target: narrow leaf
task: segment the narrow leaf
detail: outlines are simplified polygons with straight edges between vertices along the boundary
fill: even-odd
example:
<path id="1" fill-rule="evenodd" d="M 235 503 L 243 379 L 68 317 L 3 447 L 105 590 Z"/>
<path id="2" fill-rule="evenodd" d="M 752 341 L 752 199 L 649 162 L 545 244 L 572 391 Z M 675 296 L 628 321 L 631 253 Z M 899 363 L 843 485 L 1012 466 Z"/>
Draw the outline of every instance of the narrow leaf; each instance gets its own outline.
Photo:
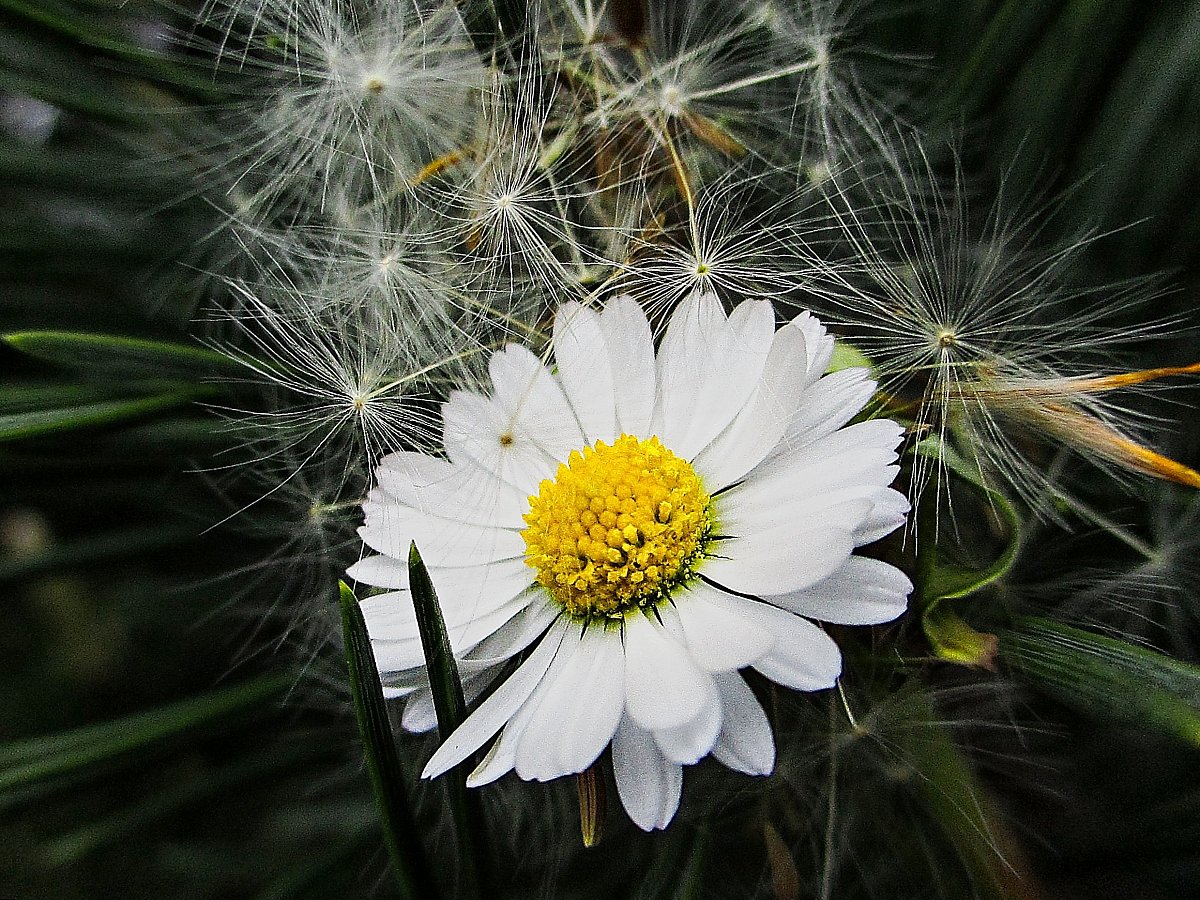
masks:
<path id="1" fill-rule="evenodd" d="M 467 713 L 466 703 L 456 663 L 434 587 L 414 541 L 410 546 L 408 565 L 410 587 L 432 692 L 440 737 L 443 741 L 465 720 Z M 448 772 L 445 779 L 459 843 L 459 853 L 462 860 L 460 896 L 481 896 L 481 859 L 485 846 L 481 827 L 481 811 L 466 787 L 465 781 L 471 767 L 468 759 Z"/>
<path id="2" fill-rule="evenodd" d="M 953 75 L 952 80 L 939 91 L 934 114 L 937 121 L 946 123 L 977 114 L 991 105 L 1015 72 L 1035 51 L 1044 35 L 1063 8 L 1062 0 L 1005 0 L 994 13 L 984 35 L 975 45 L 970 55 Z"/>
<path id="3" fill-rule="evenodd" d="M 971 873 L 981 896 L 1002 900 L 1032 900 L 1041 896 L 1036 880 L 1025 859 L 1021 847 L 1006 826 L 996 806 L 974 773 L 968 760 L 958 748 L 948 725 L 932 706 L 927 691 L 913 681 L 895 711 L 906 720 L 900 750 L 918 775 L 914 782 L 926 807 Z"/>
<path id="4" fill-rule="evenodd" d="M 83 565 L 99 561 L 155 551 L 195 539 L 200 531 L 199 526 L 157 522 L 153 524 L 88 535 L 74 540 L 52 542 L 43 549 L 26 554 L 8 554 L 0 559 L 0 582 L 25 578 L 45 572 L 61 572 L 67 567 Z"/>
<path id="5" fill-rule="evenodd" d="M 98 850 L 116 845 L 139 832 L 144 832 L 155 823 L 190 807 L 197 807 L 243 785 L 259 783 L 303 764 L 311 767 L 313 758 L 324 751 L 319 745 L 293 741 L 284 752 L 274 747 L 254 756 L 240 757 L 206 771 L 203 778 L 185 779 L 169 786 L 161 786 L 145 796 L 137 798 L 102 818 L 76 825 L 49 838 L 43 848 L 43 856 L 50 866 L 62 866 L 75 863 Z"/>
<path id="6" fill-rule="evenodd" d="M 213 78 L 196 65 L 174 60 L 125 38 L 117 31 L 102 27 L 101 22 L 94 17 L 83 17 L 79 10 L 67 7 L 56 9 L 44 0 L 34 4 L 23 0 L 0 0 L 0 7 L 73 39 L 80 43 L 105 52 L 130 63 L 137 63 L 144 76 L 191 89 L 199 99 L 215 99 L 221 96 L 214 88 Z M 110 10 L 102 14 L 111 19 L 116 18 Z"/>
<path id="7" fill-rule="evenodd" d="M 216 373 L 231 373 L 244 374 L 244 367 L 234 359 L 203 347 L 122 335 L 47 330 L 13 332 L 3 335 L 0 339 L 22 353 L 68 368 L 81 369 L 90 374 L 96 373 L 164 377 L 185 375 L 191 377 L 210 376 Z"/>
<path id="8" fill-rule="evenodd" d="M 0 747 L 0 791 L 24 787 L 113 759 L 150 746 L 242 711 L 270 702 L 295 681 L 288 672 L 262 676 L 247 682 L 211 691 L 206 694 L 119 719 L 58 734 L 18 741 Z"/>
<path id="9" fill-rule="evenodd" d="M 1175 736 L 1200 747 L 1200 667 L 1130 643 L 1043 619 L 1031 618 L 1000 634 L 1000 653 L 1016 670 L 1085 713 L 1153 729 Z"/>
<path id="10" fill-rule="evenodd" d="M 204 395 L 205 391 L 198 389 L 190 391 L 178 391 L 147 397 L 99 402 L 61 408 L 30 411 L 0 415 L 0 442 L 19 440 L 55 433 L 107 425 L 141 417 L 186 404 Z"/>
<path id="11" fill-rule="evenodd" d="M 364 618 L 352 591 L 344 582 L 339 587 L 342 622 L 350 686 L 363 747 L 366 766 L 373 790 L 384 838 L 391 860 L 395 880 L 402 896 L 411 900 L 433 899 L 438 896 L 418 835 L 417 828 L 404 791 L 403 770 L 398 759 L 391 725 Z"/>

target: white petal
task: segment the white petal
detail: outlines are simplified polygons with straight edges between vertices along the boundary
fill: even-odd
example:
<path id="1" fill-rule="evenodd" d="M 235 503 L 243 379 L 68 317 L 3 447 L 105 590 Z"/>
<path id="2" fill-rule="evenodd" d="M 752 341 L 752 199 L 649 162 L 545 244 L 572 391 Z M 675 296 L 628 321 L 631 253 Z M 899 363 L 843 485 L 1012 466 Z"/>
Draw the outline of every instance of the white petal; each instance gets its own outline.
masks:
<path id="1" fill-rule="evenodd" d="M 895 567 L 881 561 L 854 555 L 839 569 L 826 579 L 805 590 L 763 598 L 772 604 L 801 615 L 837 624 L 856 625 L 876 624 L 893 620 L 905 611 L 912 584 L 907 575 Z"/>
<path id="2" fill-rule="evenodd" d="M 470 773 L 465 782 L 467 787 L 478 787 L 502 777 L 515 766 L 517 753 L 520 741 L 537 708 L 536 694 L 526 701 L 502 729 L 499 736 L 477 767 Z"/>
<path id="3" fill-rule="evenodd" d="M 519 741 L 520 733 L 513 728 L 515 722 L 509 722 L 502 730 L 498 738 L 478 766 L 470 773 L 465 782 L 467 787 L 473 788 L 483 786 L 501 777 L 512 769 L 515 764 L 516 750 Z"/>
<path id="4" fill-rule="evenodd" d="M 609 301 L 601 315 L 600 324 L 604 335 L 613 372 L 617 425 L 622 432 L 640 436 L 648 435 L 656 397 L 656 374 L 653 341 L 648 321 L 639 304 L 628 296 L 620 296 Z"/>
<path id="5" fill-rule="evenodd" d="M 612 755 L 617 790 L 623 805 L 633 822 L 644 831 L 664 829 L 670 822 L 678 808 L 682 786 L 682 768 L 677 764 L 667 760 L 658 748 L 651 734 L 640 728 L 626 716 L 618 728 L 613 740 Z"/>
<path id="6" fill-rule="evenodd" d="M 535 600 L 514 616 L 500 628 L 482 641 L 457 663 L 467 701 L 472 703 L 502 670 L 503 666 L 512 656 L 521 651 L 546 630 L 560 614 L 559 606 L 549 601 L 539 602 Z M 410 695 L 404 710 L 402 724 L 406 730 L 417 732 L 429 730 L 437 724 L 427 669 L 423 666 L 389 676 L 393 696 Z M 396 690 L 401 684 L 405 689 Z"/>
<path id="7" fill-rule="evenodd" d="M 898 467 L 886 465 L 888 451 L 865 451 L 876 455 L 856 471 L 848 465 L 844 473 L 831 464 L 826 474 L 812 477 L 813 471 L 799 470 L 791 477 L 776 477 L 759 481 L 748 480 L 721 495 L 715 506 L 720 532 L 727 536 L 748 537 L 782 527 L 810 530 L 826 524 L 853 531 L 857 535 L 871 520 L 882 485 L 894 479 Z"/>
<path id="8" fill-rule="evenodd" d="M 387 673 L 381 673 L 381 680 L 387 696 L 392 697 L 404 697 L 428 683 L 427 675 L 424 665 L 417 668 Z"/>
<path id="9" fill-rule="evenodd" d="M 741 614 L 757 624 L 772 631 L 777 637 L 775 646 L 770 653 L 756 661 L 753 667 L 772 680 L 787 687 L 809 691 L 832 687 L 841 671 L 841 654 L 836 644 L 822 629 L 810 622 L 789 612 L 749 599 L 734 597 L 733 601 Z"/>
<path id="10" fill-rule="evenodd" d="M 583 771 L 592 764 L 611 740 L 620 720 L 624 704 L 624 662 L 620 636 L 601 627 L 591 627 L 578 634 L 578 627 L 568 631 L 558 656 L 568 661 L 560 666 L 558 659 L 539 688 L 540 703 L 520 741 L 516 759 L 516 771 L 523 779 L 543 781 Z"/>
<path id="11" fill-rule="evenodd" d="M 651 428 L 673 452 L 688 459 L 692 457 L 683 449 L 694 424 L 694 417 L 699 399 L 706 386 L 709 366 L 722 356 L 728 329 L 726 316 L 717 298 L 711 294 L 696 294 L 680 302 L 670 319 L 656 358 L 658 394 Z"/>
<path id="12" fill-rule="evenodd" d="M 426 566 L 467 566 L 524 556 L 526 543 L 518 530 L 470 524 L 423 513 L 397 503 L 380 503 L 368 501 L 363 504 L 366 523 L 357 530 L 364 543 L 372 549 L 397 559 L 407 559 L 411 543 L 415 541 Z"/>
<path id="13" fill-rule="evenodd" d="M 823 324 L 806 311 L 797 316 L 789 325 L 803 332 L 806 343 L 806 365 L 808 372 L 807 384 L 815 383 L 823 374 L 828 367 L 833 355 L 835 342 L 833 336 L 829 335 Z"/>
<path id="14" fill-rule="evenodd" d="M 460 567 L 429 567 L 429 572 L 447 627 L 452 629 L 506 605 L 529 587 L 536 573 L 521 558 L 476 566 Z M 370 628 L 379 628 L 378 635 L 372 630 L 372 637 L 402 639 L 415 633 L 415 615 L 411 598 L 407 592 L 407 565 L 393 559 L 385 574 L 379 574 L 385 567 L 380 563 L 371 566 L 367 574 L 379 581 L 390 581 L 386 586 L 400 588 L 396 592 L 364 599 L 360 604 Z M 351 567 L 348 573 L 354 578 L 369 562 L 384 561 L 389 557 L 371 557 Z M 390 633 L 397 628 L 401 633 Z"/>
<path id="15" fill-rule="evenodd" d="M 553 475 L 557 465 L 555 458 L 533 441 L 528 433 L 515 425 L 511 417 L 495 403 L 479 395 L 462 391 L 453 391 L 442 407 L 444 448 L 452 462 L 461 466 L 477 466 L 508 484 L 524 496 L 534 493 L 542 480 Z"/>
<path id="16" fill-rule="evenodd" d="M 678 453 L 685 458 L 692 459 L 726 429 L 746 406 L 760 382 L 776 334 L 773 305 L 767 300 L 746 300 L 734 308 L 727 322 L 728 333 L 721 357 L 704 359 L 705 383 L 692 419 L 694 426 L 688 436 L 688 442 Z"/>
<path id="17" fill-rule="evenodd" d="M 435 706 L 431 686 L 427 683 L 409 695 L 402 714 L 401 725 L 405 730 L 415 733 L 421 733 L 434 729 L 438 725 Z M 469 704 L 479 697 L 499 672 L 499 667 L 494 667 L 486 672 L 471 678 L 463 678 L 462 683 L 465 700 Z"/>
<path id="18" fill-rule="evenodd" d="M 775 747 L 770 724 L 759 702 L 742 677 L 736 672 L 715 675 L 715 682 L 721 698 L 723 721 L 721 731 L 712 752 L 717 759 L 731 769 L 751 775 L 768 775 L 773 770 L 775 761 Z"/>
<path id="19" fill-rule="evenodd" d="M 659 396 L 654 422 L 662 427 L 657 433 L 673 452 L 686 459 L 692 459 L 731 423 L 755 389 L 768 355 L 774 333 L 774 312 L 769 301 L 744 301 L 727 320 L 717 298 L 709 293 L 683 301 L 670 321 L 658 356 Z"/>
<path id="20" fill-rule="evenodd" d="M 545 675 L 556 655 L 566 632 L 565 626 L 551 629 L 521 666 L 488 697 L 447 739 L 432 756 L 422 773 L 422 777 L 429 778 L 438 776 L 464 760 L 504 726 L 528 699 Z"/>
<path id="21" fill-rule="evenodd" d="M 784 526 L 747 537 L 720 541 L 714 551 L 722 555 L 704 560 L 702 570 L 704 577 L 731 591 L 756 595 L 785 593 L 806 588 L 829 576 L 849 558 L 854 548 L 852 527 L 832 527 L 823 522 L 809 531 Z M 861 520 L 869 510 L 869 503 L 863 501 L 857 504 L 846 504 L 842 507 L 851 519 Z"/>
<path id="22" fill-rule="evenodd" d="M 477 665 L 499 665 L 523 650 L 547 629 L 561 613 L 561 608 L 554 602 L 540 594 L 532 599 L 530 603 L 501 628 L 474 647 L 462 662 Z"/>
<path id="23" fill-rule="evenodd" d="M 801 394 L 807 378 L 807 362 L 803 332 L 789 324 L 776 333 L 760 379 L 748 401 L 726 429 L 696 457 L 694 464 L 709 491 L 719 490 L 739 479 L 765 458 L 783 437 L 801 399 Z"/>
<path id="24" fill-rule="evenodd" d="M 769 632 L 740 617 L 735 609 L 725 601 L 726 594 L 701 580 L 675 595 L 675 604 L 691 656 L 703 670 L 711 672 L 729 671 L 745 667 L 768 652 L 774 644 L 774 636 Z"/>
<path id="25" fill-rule="evenodd" d="M 626 707 L 631 718 L 639 725 L 649 730 L 665 729 L 684 724 L 697 716 L 709 695 L 711 677 L 698 668 L 682 645 L 678 643 L 656 622 L 644 615 L 634 615 L 626 619 L 624 628 L 625 650 L 625 683 Z"/>
<path id="26" fill-rule="evenodd" d="M 387 637 L 372 637 L 372 646 L 376 660 L 381 672 L 395 672 L 424 665 L 424 654 L 421 640 L 414 621 L 411 626 L 393 621 L 385 624 Z M 473 649 L 479 642 L 493 634 L 526 607 L 530 601 L 529 595 L 522 594 L 493 610 L 460 624 L 447 621 L 447 630 L 453 652 L 457 655 L 462 655 Z M 368 630 L 372 623 L 368 618 Z"/>
<path id="27" fill-rule="evenodd" d="M 475 464 L 455 465 L 448 461 L 413 452 L 395 452 L 382 458 L 376 471 L 377 482 L 385 492 L 405 505 L 427 514 L 478 525 L 488 525 L 520 529 L 525 526 L 522 517 L 528 510 L 527 496 Z"/>
<path id="28" fill-rule="evenodd" d="M 884 488 L 876 491 L 871 498 L 874 504 L 870 514 L 855 532 L 855 540 L 857 547 L 871 543 L 884 537 L 903 525 L 911 506 L 907 498 L 902 494 L 890 488 Z"/>
<path id="29" fill-rule="evenodd" d="M 585 442 L 574 413 L 557 380 L 527 347 L 510 343 L 490 358 L 489 367 L 494 389 L 493 400 L 504 412 L 514 432 L 526 436 L 534 443 L 557 460 L 564 461 L 572 450 L 581 449 Z"/>
<path id="30" fill-rule="evenodd" d="M 862 368 L 848 368 L 822 377 L 805 392 L 802 404 L 790 421 L 784 443 L 794 447 L 803 446 L 841 428 L 863 409 L 875 391 L 876 383 L 869 378 L 869 370 Z"/>
<path id="31" fill-rule="evenodd" d="M 712 750 L 721 729 L 722 709 L 719 694 L 714 684 L 709 684 L 710 694 L 704 703 L 699 714 L 689 722 L 677 727 L 654 731 L 654 739 L 666 758 L 676 763 L 687 765 L 695 764 Z"/>
<path id="32" fill-rule="evenodd" d="M 802 470 L 809 470 L 803 477 L 813 488 L 852 483 L 868 483 L 887 485 L 868 475 L 874 466 L 891 464 L 896 458 L 895 449 L 901 440 L 903 428 L 891 420 L 877 419 L 855 424 L 797 445 L 780 444 L 772 454 L 746 476 L 746 481 L 780 477 L 794 478 Z M 866 478 L 856 479 L 863 472 L 869 473 Z"/>
<path id="33" fill-rule="evenodd" d="M 560 306 L 555 317 L 553 335 L 554 356 L 565 392 L 589 443 L 603 440 L 610 444 L 616 436 L 616 420 L 614 386 L 614 372 L 610 362 L 608 348 L 598 314 L 572 300 Z"/>
<path id="34" fill-rule="evenodd" d="M 377 555 L 363 558 L 348 568 L 346 574 L 353 581 L 384 588 L 408 588 L 408 563 L 388 556 Z"/>

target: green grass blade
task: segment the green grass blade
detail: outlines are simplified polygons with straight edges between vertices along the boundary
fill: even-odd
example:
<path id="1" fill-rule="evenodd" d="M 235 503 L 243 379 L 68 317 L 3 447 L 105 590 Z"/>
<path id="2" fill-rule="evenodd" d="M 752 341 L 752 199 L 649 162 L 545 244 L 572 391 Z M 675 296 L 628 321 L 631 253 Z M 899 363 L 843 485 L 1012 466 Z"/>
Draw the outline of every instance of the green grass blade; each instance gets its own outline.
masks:
<path id="1" fill-rule="evenodd" d="M 67 384 L 2 382 L 0 386 L 0 414 L 63 408 L 104 400 L 119 398 L 124 392 L 114 387 L 96 384 Z"/>
<path id="2" fill-rule="evenodd" d="M 111 815 L 56 834 L 44 844 L 43 855 L 50 866 L 59 866 L 72 864 L 98 851 L 128 839 L 160 820 L 211 801 L 217 796 L 246 784 L 253 784 L 305 763 L 310 765 L 322 748 L 296 743 L 283 752 L 273 747 L 258 755 L 241 757 L 205 772 L 203 778 L 189 779 L 157 790 L 122 807 Z"/>
<path id="3" fill-rule="evenodd" d="M 209 349 L 191 345 L 126 336 L 96 333 L 43 330 L 12 332 L 0 336 L 0 340 L 26 355 L 64 367 L 108 375 L 188 376 L 192 378 L 220 373 L 244 374 L 244 366 L 229 357 Z"/>
<path id="4" fill-rule="evenodd" d="M 434 587 L 414 541 L 410 546 L 408 565 L 410 586 L 432 691 L 440 736 L 444 741 L 467 717 L 467 708 L 457 666 Z M 462 860 L 460 894 L 464 896 L 480 896 L 482 856 L 484 852 L 480 810 L 469 793 L 465 781 L 471 766 L 469 760 L 449 771 L 445 778 L 459 843 L 459 853 Z"/>
<path id="5" fill-rule="evenodd" d="M 925 690 L 917 688 L 909 691 L 899 708 L 908 725 L 903 732 L 901 747 L 905 761 L 913 767 L 921 800 L 972 875 L 978 895 L 996 900 L 1027 900 L 1039 896 L 1035 879 L 1014 836 L 1009 832 L 996 805 L 978 780 L 968 760 L 956 745 L 952 731 L 933 707 Z"/>
<path id="6" fill-rule="evenodd" d="M 293 900 L 304 897 L 329 897 L 332 889 L 327 884 L 331 876 L 343 871 L 352 864 L 355 857 L 377 839 L 372 828 L 363 828 L 344 836 L 324 853 L 319 853 L 300 866 L 287 872 L 272 881 L 270 885 L 258 895 L 257 900 Z"/>
<path id="7" fill-rule="evenodd" d="M 185 732 L 272 701 L 295 681 L 289 673 L 275 673 L 127 717 L 58 734 L 29 739 L 0 746 L 0 792 L 25 787 L 120 757 L 167 740 Z"/>
<path id="8" fill-rule="evenodd" d="M 411 900 L 434 900 L 438 895 L 418 837 L 416 825 L 405 794 L 403 772 L 396 751 L 393 733 L 364 618 L 353 592 L 342 582 L 339 589 L 343 629 L 350 685 L 363 746 L 366 765 L 372 786 L 385 842 L 391 859 L 394 876 L 402 896 Z"/>
<path id="9" fill-rule="evenodd" d="M 1033 53 L 1047 30 L 1063 9 L 1062 0 L 1006 0 L 995 11 L 981 39 L 976 42 L 969 56 L 954 74 L 952 80 L 939 91 L 934 111 L 935 122 L 949 123 L 963 117 L 970 117 L 991 106 L 1019 68 Z"/>
<path id="10" fill-rule="evenodd" d="M 410 583 L 417 619 L 430 678 L 440 734 L 443 740 L 464 721 L 467 713 L 464 692 L 434 587 L 414 542 L 411 546 L 408 560 Z"/>
<path id="11" fill-rule="evenodd" d="M 177 61 L 122 37 L 119 33 L 102 26 L 95 16 L 82 16 L 80 11 L 41 0 L 37 4 L 23 0 L 0 0 L 1 8 L 89 47 L 107 53 L 136 67 L 142 76 L 187 89 L 199 99 L 218 99 L 225 95 L 216 86 L 211 75 L 192 65 Z M 115 20 L 116 9 L 100 14 Z"/>
<path id="12" fill-rule="evenodd" d="M 81 115 L 94 118 L 104 122 L 134 127 L 143 126 L 150 120 L 151 112 L 145 108 L 138 108 L 127 102 L 118 100 L 90 86 L 67 86 L 61 81 L 56 82 L 0 67 L 0 89 L 16 93 L 22 93 Z"/>
<path id="13" fill-rule="evenodd" d="M 1001 654 L 1016 670 L 1079 710 L 1103 719 L 1113 719 L 1174 735 L 1200 748 L 1200 667 L 1130 643 L 1039 618 L 1030 618 L 1001 633 Z"/>
<path id="14" fill-rule="evenodd" d="M 197 389 L 188 391 L 175 391 L 148 397 L 100 402 L 55 409 L 38 410 L 0 415 L 0 442 L 12 441 L 86 428 L 103 426 L 138 418 L 186 404 L 203 396 L 210 391 Z"/>

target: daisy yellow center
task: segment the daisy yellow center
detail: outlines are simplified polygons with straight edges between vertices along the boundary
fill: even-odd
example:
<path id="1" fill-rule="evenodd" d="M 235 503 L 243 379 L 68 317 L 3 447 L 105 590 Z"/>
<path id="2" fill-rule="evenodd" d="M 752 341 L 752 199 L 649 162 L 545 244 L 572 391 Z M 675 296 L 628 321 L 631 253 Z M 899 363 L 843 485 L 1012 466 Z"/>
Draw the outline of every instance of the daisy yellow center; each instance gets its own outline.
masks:
<path id="1" fill-rule="evenodd" d="M 651 606 L 666 599 L 672 589 L 691 578 L 712 530 L 711 501 L 693 467 L 663 446 L 656 436 L 645 440 L 623 434 L 611 446 L 602 441 L 581 451 L 572 452 L 567 463 L 560 465 L 554 478 L 541 481 L 538 494 L 531 496 L 523 536 L 527 549 L 526 562 L 538 572 L 537 579 L 570 614 L 581 618 L 618 617 L 635 608 Z"/>

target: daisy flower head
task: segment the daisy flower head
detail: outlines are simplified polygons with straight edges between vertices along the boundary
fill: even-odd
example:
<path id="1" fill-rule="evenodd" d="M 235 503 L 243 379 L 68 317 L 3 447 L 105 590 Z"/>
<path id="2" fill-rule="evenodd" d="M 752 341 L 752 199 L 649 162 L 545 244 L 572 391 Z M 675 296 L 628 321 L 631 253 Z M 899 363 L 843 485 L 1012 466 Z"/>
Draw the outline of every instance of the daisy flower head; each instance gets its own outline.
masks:
<path id="1" fill-rule="evenodd" d="M 383 457 L 364 511 L 363 541 L 376 552 L 348 570 L 356 580 L 392 590 L 362 602 L 385 687 L 407 699 L 402 724 L 413 731 L 436 724 L 404 561 L 414 539 L 430 569 L 469 701 L 478 697 L 515 655 L 524 659 L 437 750 L 423 773 L 429 778 L 448 771 L 500 734 L 467 784 L 483 785 L 514 769 L 523 779 L 543 781 L 587 770 L 609 745 L 618 793 L 633 822 L 646 830 L 666 828 L 679 806 L 683 768 L 710 754 L 735 771 L 764 775 L 775 767 L 771 724 L 739 670 L 750 667 L 785 687 L 811 692 L 833 686 L 841 671 L 840 649 L 815 621 L 868 625 L 895 619 L 904 609 L 912 583 L 898 568 L 853 552 L 904 523 L 909 503 L 891 487 L 901 427 L 886 419 L 849 424 L 875 391 L 864 369 L 826 374 L 834 339 L 806 312 L 777 330 L 772 303 L 747 299 L 727 315 L 715 295 L 698 293 L 675 309 L 656 351 L 642 307 L 626 296 L 611 300 L 601 312 L 572 302 L 558 308 L 553 327 L 554 369 L 523 346 L 509 345 L 490 359 L 491 395 L 456 391 L 443 406 L 445 458 L 402 452 Z"/>

